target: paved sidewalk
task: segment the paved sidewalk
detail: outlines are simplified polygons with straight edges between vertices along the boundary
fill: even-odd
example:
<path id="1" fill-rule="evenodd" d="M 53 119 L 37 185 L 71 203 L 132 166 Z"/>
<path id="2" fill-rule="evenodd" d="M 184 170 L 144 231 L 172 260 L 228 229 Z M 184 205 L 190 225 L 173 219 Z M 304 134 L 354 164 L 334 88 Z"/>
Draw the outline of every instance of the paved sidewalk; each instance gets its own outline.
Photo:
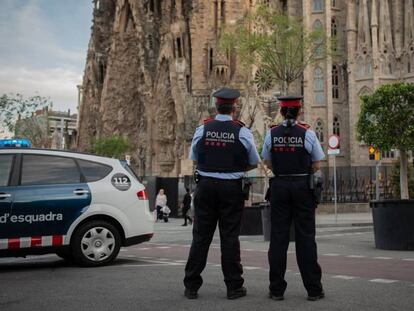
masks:
<path id="1" fill-rule="evenodd" d="M 337 226 L 350 225 L 372 225 L 373 222 L 372 217 L 372 213 L 343 213 L 338 215 L 336 220 L 334 214 L 316 214 L 316 221 L 317 227 Z"/>

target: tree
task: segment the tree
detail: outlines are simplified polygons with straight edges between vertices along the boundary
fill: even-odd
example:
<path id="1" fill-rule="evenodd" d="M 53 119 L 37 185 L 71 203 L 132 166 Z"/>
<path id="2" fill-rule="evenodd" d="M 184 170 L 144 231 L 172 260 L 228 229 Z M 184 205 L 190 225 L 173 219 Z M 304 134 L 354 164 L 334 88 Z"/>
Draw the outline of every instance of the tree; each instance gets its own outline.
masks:
<path id="1" fill-rule="evenodd" d="M 250 71 L 253 65 L 257 67 L 255 80 L 259 87 L 269 88 L 276 83 L 279 83 L 284 94 L 288 94 L 290 85 L 295 81 L 302 77 L 304 69 L 309 65 L 314 63 L 327 56 L 326 39 L 322 27 L 318 27 L 310 32 L 306 30 L 302 20 L 280 11 L 277 7 L 266 5 L 261 5 L 236 23 L 232 28 L 225 29 L 220 42 L 221 48 L 228 51 L 235 51 L 241 64 Z"/>
<path id="2" fill-rule="evenodd" d="M 400 179 L 401 199 L 409 199 L 407 168 L 408 161 L 407 156 L 407 152 L 414 149 L 414 84 L 400 83 L 382 85 L 373 94 L 361 96 L 361 111 L 357 125 L 357 131 L 359 140 L 385 151 L 389 151 L 392 149 L 398 149 L 400 154 Z"/>
<path id="3" fill-rule="evenodd" d="M 26 98 L 22 95 L 17 93 L 8 95 L 4 94 L 0 97 L 0 125 L 5 126 L 8 131 L 15 134 L 17 121 L 20 119 L 27 119 L 33 117 L 36 111 L 40 109 L 46 109 L 52 107 L 52 103 L 49 98 L 44 97 L 37 95 Z M 26 132 L 30 133 L 30 128 Z M 37 125 L 38 125 L 35 121 L 33 124 Z"/>
<path id="4" fill-rule="evenodd" d="M 92 149 L 92 153 L 95 153 L 104 156 L 116 158 L 120 158 L 124 156 L 131 148 L 130 143 L 128 139 L 121 137 L 117 136 L 113 136 L 108 138 L 97 139 L 93 145 Z"/>
<path id="5" fill-rule="evenodd" d="M 393 166 L 391 177 L 391 184 L 392 192 L 394 196 L 399 197 L 401 196 L 400 185 L 400 161 L 395 161 L 394 165 Z M 414 197 L 414 182 L 413 167 L 412 165 L 408 165 L 408 185 L 409 195 L 410 197 Z"/>

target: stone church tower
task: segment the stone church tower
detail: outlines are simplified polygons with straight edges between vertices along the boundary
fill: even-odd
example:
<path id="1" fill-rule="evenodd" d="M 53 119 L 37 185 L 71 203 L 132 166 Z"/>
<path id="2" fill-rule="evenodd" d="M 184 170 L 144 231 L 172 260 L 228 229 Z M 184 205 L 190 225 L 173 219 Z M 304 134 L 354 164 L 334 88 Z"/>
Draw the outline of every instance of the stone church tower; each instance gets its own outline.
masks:
<path id="1" fill-rule="evenodd" d="M 414 81 L 414 5 L 413 0 L 94 0 L 93 23 L 83 82 L 83 98 L 80 109 L 79 136 L 79 149 L 87 150 L 95 138 L 116 135 L 127 136 L 133 145 L 132 162 L 140 175 L 175 176 L 192 174 L 193 164 L 187 158 L 192 135 L 196 126 L 212 112 L 211 95 L 214 90 L 224 85 L 240 88 L 244 97 L 241 101 L 246 108 L 251 102 L 244 89 L 246 78 L 238 68 L 237 54 L 219 52 L 218 43 L 222 26 L 233 24 L 259 3 L 277 5 L 289 14 L 302 17 L 307 28 L 323 28 L 328 38 L 335 38 L 334 52 L 327 57 L 321 54 L 320 62 L 305 69 L 303 79 L 293 86 L 294 92 L 304 94 L 305 120 L 316 131 L 326 151 L 328 138 L 332 133 L 341 136 L 341 155 L 336 159 L 339 166 L 374 165 L 368 161 L 367 147 L 356 140 L 355 126 L 360 108 L 359 96 L 371 92 L 381 84 L 401 80 Z M 258 93 L 254 100 L 263 102 L 262 109 L 252 111 L 258 120 L 252 129 L 258 138 L 263 137 L 267 122 L 277 112 L 276 103 L 263 98 L 279 90 L 273 89 L 265 94 Z M 248 114 L 242 112 L 241 117 L 245 122 Z M 329 157 L 323 165 L 331 165 Z M 391 152 L 387 156 L 397 156 Z"/>

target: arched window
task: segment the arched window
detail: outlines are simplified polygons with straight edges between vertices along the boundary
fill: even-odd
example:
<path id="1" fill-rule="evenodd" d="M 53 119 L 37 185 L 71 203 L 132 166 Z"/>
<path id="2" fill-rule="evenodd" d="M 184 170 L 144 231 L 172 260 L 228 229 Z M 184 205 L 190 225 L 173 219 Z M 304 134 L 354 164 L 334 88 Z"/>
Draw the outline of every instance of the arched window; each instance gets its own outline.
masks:
<path id="1" fill-rule="evenodd" d="M 314 69 L 314 103 L 317 105 L 322 105 L 325 103 L 324 94 L 324 80 L 322 68 L 318 67 Z"/>
<path id="2" fill-rule="evenodd" d="M 324 6 L 323 5 L 323 0 L 313 0 L 313 10 L 314 12 L 318 12 L 323 11 Z"/>
<path id="3" fill-rule="evenodd" d="M 331 38 L 333 42 L 332 43 L 332 47 L 333 51 L 337 51 L 337 38 L 338 28 L 336 20 L 336 18 L 332 18 L 331 21 Z"/>
<path id="4" fill-rule="evenodd" d="M 322 38 L 321 34 L 323 30 L 323 25 L 321 21 L 320 20 L 316 20 L 313 25 L 313 28 L 315 32 L 319 32 L 317 33 L 321 35 L 318 35 L 319 36 L 315 39 L 314 43 L 316 47 L 316 56 L 318 57 L 322 57 L 324 53 L 323 38 Z"/>
<path id="5" fill-rule="evenodd" d="M 322 120 L 318 119 L 316 122 L 315 131 L 317 137 L 320 142 L 320 143 L 324 143 L 324 131 L 323 124 Z"/>
<path id="6" fill-rule="evenodd" d="M 335 99 L 339 99 L 339 70 L 337 65 L 333 65 L 332 68 L 332 98 Z"/>
<path id="7" fill-rule="evenodd" d="M 338 135 L 336 136 L 340 136 L 340 124 L 339 117 L 337 116 L 335 116 L 333 122 L 333 134 Z"/>

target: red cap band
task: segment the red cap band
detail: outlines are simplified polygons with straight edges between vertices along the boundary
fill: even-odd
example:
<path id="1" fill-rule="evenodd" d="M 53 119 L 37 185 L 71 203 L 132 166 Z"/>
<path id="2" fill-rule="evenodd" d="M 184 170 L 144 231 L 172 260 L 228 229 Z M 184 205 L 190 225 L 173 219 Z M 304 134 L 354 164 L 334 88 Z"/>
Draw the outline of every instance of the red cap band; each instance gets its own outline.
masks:
<path id="1" fill-rule="evenodd" d="M 236 99 L 226 99 L 217 97 L 216 100 L 216 104 L 234 104 L 236 101 Z"/>
<path id="2" fill-rule="evenodd" d="M 280 102 L 280 106 L 283 107 L 300 107 L 301 105 L 301 100 L 283 100 L 281 101 Z"/>

